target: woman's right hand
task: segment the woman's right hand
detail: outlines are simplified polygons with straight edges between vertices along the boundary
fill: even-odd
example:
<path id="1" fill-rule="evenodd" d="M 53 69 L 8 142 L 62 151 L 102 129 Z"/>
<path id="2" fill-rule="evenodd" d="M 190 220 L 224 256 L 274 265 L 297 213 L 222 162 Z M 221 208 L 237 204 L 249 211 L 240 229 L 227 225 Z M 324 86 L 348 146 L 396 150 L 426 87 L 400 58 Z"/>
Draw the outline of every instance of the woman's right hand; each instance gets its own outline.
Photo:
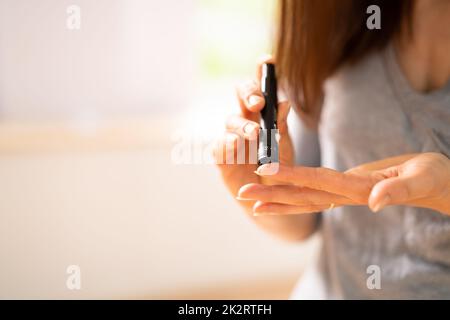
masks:
<path id="1" fill-rule="evenodd" d="M 256 148 L 249 148 L 251 142 L 256 147 L 260 126 L 260 112 L 265 104 L 263 96 L 260 87 L 260 81 L 263 63 L 273 63 L 272 58 L 262 60 L 257 66 L 256 79 L 238 87 L 236 91 L 239 105 L 237 114 L 230 116 L 226 123 L 226 131 L 223 136 L 218 142 L 214 151 L 216 162 L 222 174 L 223 179 L 227 187 L 233 196 L 237 197 L 239 189 L 246 184 L 253 183 L 274 184 L 267 178 L 263 179 L 254 173 L 257 168 L 257 164 L 248 162 L 251 157 L 254 161 L 257 157 L 256 152 Z M 289 112 L 289 105 L 287 101 L 278 103 L 277 124 L 280 133 L 279 150 L 279 159 L 282 164 L 293 165 L 293 149 L 291 140 L 288 134 L 287 121 L 287 116 Z M 246 209 L 249 214 L 252 214 L 255 202 L 249 201 L 239 201 Z M 245 159 L 245 162 L 236 164 L 236 159 Z M 253 154 L 249 157 L 249 149 Z"/>

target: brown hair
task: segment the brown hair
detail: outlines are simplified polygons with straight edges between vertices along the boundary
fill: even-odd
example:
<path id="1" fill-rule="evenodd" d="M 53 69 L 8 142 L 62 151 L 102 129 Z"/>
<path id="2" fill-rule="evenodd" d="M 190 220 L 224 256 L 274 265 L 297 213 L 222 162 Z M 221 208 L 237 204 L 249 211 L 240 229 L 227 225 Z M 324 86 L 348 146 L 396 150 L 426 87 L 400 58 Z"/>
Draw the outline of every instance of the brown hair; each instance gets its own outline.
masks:
<path id="1" fill-rule="evenodd" d="M 309 124 L 317 123 L 320 112 L 323 83 L 329 77 L 341 66 L 358 62 L 370 52 L 384 48 L 401 29 L 405 21 L 411 22 L 413 4 L 413 0 L 279 0 L 279 17 L 275 53 L 278 74 L 280 82 L 285 85 L 292 101 L 300 115 Z M 370 15 L 366 12 L 369 5 L 378 5 L 381 10 L 381 30 L 368 30 L 366 22 Z"/>

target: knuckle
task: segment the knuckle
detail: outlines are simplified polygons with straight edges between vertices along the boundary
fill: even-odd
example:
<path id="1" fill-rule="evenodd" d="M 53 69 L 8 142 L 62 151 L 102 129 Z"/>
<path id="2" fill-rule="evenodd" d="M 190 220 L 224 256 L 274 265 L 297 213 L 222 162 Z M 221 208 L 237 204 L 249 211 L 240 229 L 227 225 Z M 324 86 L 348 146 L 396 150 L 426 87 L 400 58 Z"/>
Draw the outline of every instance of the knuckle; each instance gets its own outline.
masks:
<path id="1" fill-rule="evenodd" d="M 253 80 L 246 83 L 243 91 L 244 95 L 244 97 L 246 100 L 249 96 L 254 95 L 260 95 L 260 90 L 259 90 L 257 82 L 254 80 Z"/>

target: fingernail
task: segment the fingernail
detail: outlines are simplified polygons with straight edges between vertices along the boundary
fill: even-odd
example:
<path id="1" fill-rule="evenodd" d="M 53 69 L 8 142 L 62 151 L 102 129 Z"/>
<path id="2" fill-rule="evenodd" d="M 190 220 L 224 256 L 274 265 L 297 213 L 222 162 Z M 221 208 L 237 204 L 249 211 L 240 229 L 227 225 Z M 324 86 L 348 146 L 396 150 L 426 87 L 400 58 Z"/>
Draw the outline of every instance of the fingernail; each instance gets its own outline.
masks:
<path id="1" fill-rule="evenodd" d="M 254 215 L 252 216 L 274 216 L 278 214 L 271 212 L 256 212 L 252 214 Z"/>
<path id="2" fill-rule="evenodd" d="M 249 105 L 254 106 L 258 104 L 262 101 L 262 98 L 258 96 L 255 95 L 251 95 L 248 99 Z"/>
<path id="3" fill-rule="evenodd" d="M 250 201 L 251 199 L 244 198 L 239 196 L 236 196 L 236 199 L 240 201 Z"/>
<path id="4" fill-rule="evenodd" d="M 270 164 L 265 164 L 257 168 L 258 169 L 254 172 L 257 174 L 263 176 L 271 175 L 275 175 L 278 172 L 279 168 L 279 164 L 277 163 L 268 163 Z"/>
<path id="5" fill-rule="evenodd" d="M 244 126 L 243 130 L 247 137 L 251 139 L 256 138 L 257 134 L 257 129 L 256 131 L 257 126 L 253 123 L 249 122 Z"/>
<path id="6" fill-rule="evenodd" d="M 377 212 L 378 212 L 384 208 L 384 207 L 390 203 L 391 199 L 392 198 L 388 195 L 385 195 L 380 201 L 373 206 L 372 211 Z"/>

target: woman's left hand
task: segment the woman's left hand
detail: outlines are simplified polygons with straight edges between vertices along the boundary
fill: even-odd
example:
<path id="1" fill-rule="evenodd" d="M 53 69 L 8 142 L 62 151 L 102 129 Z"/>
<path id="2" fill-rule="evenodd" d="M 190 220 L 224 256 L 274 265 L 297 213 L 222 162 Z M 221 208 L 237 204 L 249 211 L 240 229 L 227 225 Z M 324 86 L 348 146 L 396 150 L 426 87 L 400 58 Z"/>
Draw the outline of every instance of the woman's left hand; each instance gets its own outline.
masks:
<path id="1" fill-rule="evenodd" d="M 375 213 L 388 205 L 404 205 L 430 208 L 450 215 L 450 159 L 440 153 L 421 153 L 390 158 L 362 165 L 342 173 L 328 168 L 295 167 L 279 165 L 275 174 L 271 164 L 259 167 L 255 174 L 277 181 L 277 185 L 248 184 L 239 189 L 238 198 L 242 200 L 258 200 L 253 208 L 254 215 L 280 215 L 319 212 L 334 207 L 350 205 L 368 205 Z"/>

